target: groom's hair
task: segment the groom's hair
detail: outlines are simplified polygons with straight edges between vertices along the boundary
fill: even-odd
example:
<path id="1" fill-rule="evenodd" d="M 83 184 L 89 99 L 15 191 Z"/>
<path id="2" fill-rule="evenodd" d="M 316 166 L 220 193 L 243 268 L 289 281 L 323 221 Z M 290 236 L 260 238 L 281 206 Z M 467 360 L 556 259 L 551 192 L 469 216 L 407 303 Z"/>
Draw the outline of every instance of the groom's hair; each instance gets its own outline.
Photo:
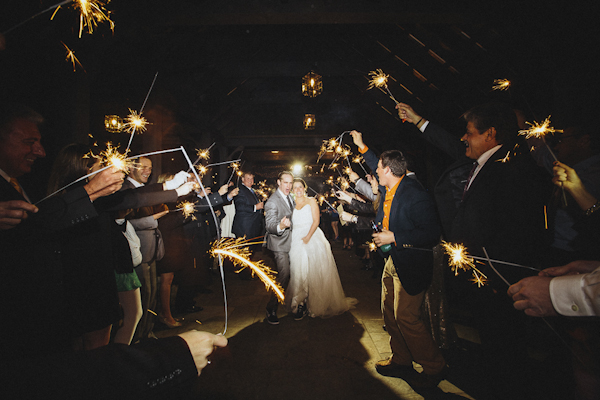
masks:
<path id="1" fill-rule="evenodd" d="M 290 171 L 284 171 L 280 172 L 277 179 L 280 180 L 281 180 L 282 176 L 285 175 L 289 175 L 293 178 L 294 178 L 293 173 Z"/>

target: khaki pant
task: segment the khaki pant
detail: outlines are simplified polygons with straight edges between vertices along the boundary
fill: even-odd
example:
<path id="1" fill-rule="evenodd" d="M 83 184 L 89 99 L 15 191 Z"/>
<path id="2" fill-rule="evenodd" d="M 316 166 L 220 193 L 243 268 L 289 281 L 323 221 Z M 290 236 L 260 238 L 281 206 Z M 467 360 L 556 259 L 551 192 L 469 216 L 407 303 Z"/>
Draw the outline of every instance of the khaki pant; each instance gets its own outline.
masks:
<path id="1" fill-rule="evenodd" d="M 396 272 L 391 255 L 386 262 L 382 277 L 382 310 L 387 332 L 390 336 L 390 344 L 392 352 L 392 362 L 403 365 L 412 365 L 412 360 L 421 365 L 425 374 L 432 375 L 439 373 L 445 365 L 445 361 L 438 347 L 433 340 L 421 317 L 421 306 L 424 295 L 424 291 L 412 297 L 404 290 Z"/>

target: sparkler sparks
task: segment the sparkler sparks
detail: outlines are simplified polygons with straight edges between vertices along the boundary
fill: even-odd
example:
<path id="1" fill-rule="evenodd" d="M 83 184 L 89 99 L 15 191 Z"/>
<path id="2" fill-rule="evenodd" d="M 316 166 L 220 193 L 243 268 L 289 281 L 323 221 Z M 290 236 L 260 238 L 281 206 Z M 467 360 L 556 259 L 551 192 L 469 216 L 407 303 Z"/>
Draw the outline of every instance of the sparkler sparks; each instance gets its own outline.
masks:
<path id="1" fill-rule="evenodd" d="M 208 168 L 206 166 L 199 164 L 194 167 L 198 170 L 197 171 L 202 175 L 205 175 L 208 170 Z"/>
<path id="2" fill-rule="evenodd" d="M 181 210 L 185 219 L 190 218 L 191 218 L 191 221 L 197 220 L 194 214 L 195 208 L 195 204 L 189 201 L 184 201 L 177 204 L 177 208 L 176 211 L 177 211 Z"/>
<path id="3" fill-rule="evenodd" d="M 285 297 L 282 288 L 276 281 L 275 276 L 276 272 L 267 267 L 262 261 L 253 262 L 249 260 L 251 253 L 247 245 L 254 244 L 243 238 L 234 239 L 230 238 L 222 238 L 214 243 L 210 251 L 213 257 L 220 255 L 229 257 L 233 263 L 241 268 L 238 272 L 242 271 L 245 268 L 251 268 L 252 272 L 256 274 L 265 285 L 266 288 L 274 291 L 278 297 L 280 302 L 283 302 Z"/>
<path id="4" fill-rule="evenodd" d="M 375 87 L 387 87 L 387 81 L 389 77 L 389 75 L 385 74 L 381 69 L 377 69 L 377 70 L 369 72 L 369 76 L 371 77 L 369 85 L 367 89 L 371 89 Z"/>
<path id="5" fill-rule="evenodd" d="M 76 70 L 76 66 L 79 65 L 85 72 L 85 70 L 80 62 L 77 58 L 74 53 L 65 43 L 61 41 L 62 45 L 64 46 L 67 51 L 66 60 L 72 63 L 74 73 Z"/>
<path id="6" fill-rule="evenodd" d="M 526 130 L 520 130 L 519 135 L 525 136 L 525 139 L 528 139 L 532 137 L 544 139 L 547 134 L 561 133 L 564 131 L 562 130 L 557 130 L 550 126 L 550 115 L 540 124 L 534 121 L 533 123 L 525 122 L 532 127 Z"/>
<path id="7" fill-rule="evenodd" d="M 509 89 L 511 85 L 511 81 L 507 79 L 495 79 L 494 82 L 494 86 L 491 88 L 494 90 L 500 90 L 504 91 Z"/>
<path id="8" fill-rule="evenodd" d="M 209 160 L 210 155 L 209 153 L 210 147 L 206 149 L 197 149 L 197 155 L 199 159 Z M 211 146 L 212 148 L 212 145 Z"/>
<path id="9" fill-rule="evenodd" d="M 366 243 L 368 246 L 369 251 L 372 252 L 377 250 L 377 246 L 374 241 L 370 241 Z"/>
<path id="10" fill-rule="evenodd" d="M 468 254 L 466 247 L 462 244 L 454 244 L 442 241 L 442 246 L 449 257 L 449 264 L 456 277 L 460 271 L 460 270 L 471 271 L 473 275 L 471 281 L 475 283 L 480 287 L 486 284 L 487 276 L 484 274 L 475 266 L 473 257 Z"/>
<path id="11" fill-rule="evenodd" d="M 79 37 L 81 38 L 83 30 L 86 29 L 89 34 L 92 34 L 94 30 L 98 25 L 100 23 L 106 22 L 110 25 L 110 29 L 114 32 L 114 23 L 110 18 L 110 12 L 104 7 L 111 1 L 109 0 L 105 2 L 98 0 L 74 0 L 73 2 L 74 8 L 78 10 L 80 14 L 80 22 Z M 57 12 L 61 5 L 59 5 L 54 14 Z"/>
<path id="12" fill-rule="evenodd" d="M 123 154 L 118 151 L 118 146 L 114 148 L 111 142 L 106 142 L 106 150 L 103 151 L 96 155 L 90 152 L 86 157 L 94 158 L 100 161 L 102 165 L 110 165 L 128 174 L 132 168 L 136 168 L 136 164 L 133 160 L 127 159 L 127 153 Z"/>
<path id="13" fill-rule="evenodd" d="M 123 125 L 124 131 L 125 131 L 133 135 L 134 131 L 143 132 L 147 130 L 146 126 L 148 122 L 145 117 L 142 116 L 140 112 L 139 115 L 136 110 L 129 109 L 130 113 L 127 117 L 126 121 Z"/>
<path id="14" fill-rule="evenodd" d="M 399 103 L 388 88 L 387 83 L 389 75 L 385 74 L 381 69 L 377 69 L 377 70 L 369 72 L 369 76 L 371 77 L 369 85 L 367 90 L 371 89 L 375 87 L 380 88 L 384 88 L 387 93 L 392 100 L 397 104 Z"/>

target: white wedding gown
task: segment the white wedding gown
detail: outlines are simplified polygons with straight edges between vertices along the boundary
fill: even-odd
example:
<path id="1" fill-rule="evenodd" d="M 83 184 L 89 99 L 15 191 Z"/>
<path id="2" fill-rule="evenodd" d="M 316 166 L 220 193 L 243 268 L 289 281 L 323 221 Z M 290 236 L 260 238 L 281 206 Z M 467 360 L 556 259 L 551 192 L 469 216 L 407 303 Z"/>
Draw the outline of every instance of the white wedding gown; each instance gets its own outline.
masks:
<path id="1" fill-rule="evenodd" d="M 345 297 L 334 258 L 328 241 L 320 228 L 316 229 L 307 245 L 302 240 L 308 233 L 313 222 L 310 204 L 306 204 L 301 210 L 295 209 L 292 218 L 292 242 L 289 254 L 290 260 L 290 280 L 285 296 L 287 309 L 295 313 L 299 304 L 306 300 L 309 316 L 326 318 L 341 314 L 357 303 L 356 299 Z"/>

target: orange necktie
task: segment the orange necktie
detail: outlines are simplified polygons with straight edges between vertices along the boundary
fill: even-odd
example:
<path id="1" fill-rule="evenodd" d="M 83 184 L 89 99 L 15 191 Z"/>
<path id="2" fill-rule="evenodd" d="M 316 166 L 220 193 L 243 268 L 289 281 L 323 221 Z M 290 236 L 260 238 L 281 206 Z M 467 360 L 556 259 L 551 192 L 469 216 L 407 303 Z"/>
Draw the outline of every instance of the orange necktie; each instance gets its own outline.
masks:
<path id="1" fill-rule="evenodd" d="M 16 178 L 10 178 L 10 183 L 23 197 L 24 195 L 23 190 L 19 184 Z"/>

